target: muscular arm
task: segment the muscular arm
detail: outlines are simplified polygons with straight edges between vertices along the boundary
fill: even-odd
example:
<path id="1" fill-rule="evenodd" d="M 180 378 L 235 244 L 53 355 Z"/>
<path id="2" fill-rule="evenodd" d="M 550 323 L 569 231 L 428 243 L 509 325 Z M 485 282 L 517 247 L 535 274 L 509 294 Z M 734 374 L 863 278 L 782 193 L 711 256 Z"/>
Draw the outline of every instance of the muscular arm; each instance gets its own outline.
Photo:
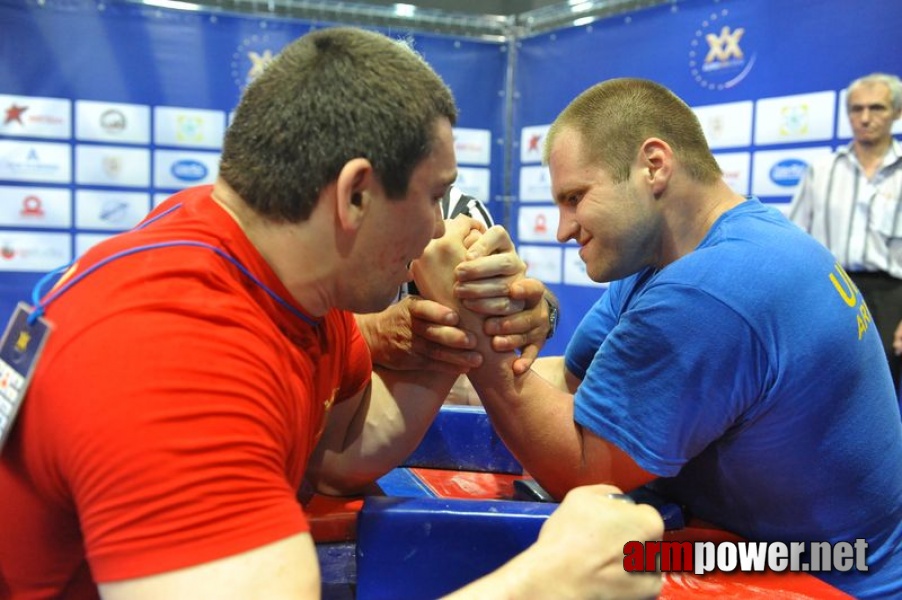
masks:
<path id="1" fill-rule="evenodd" d="M 565 361 L 563 356 L 553 356 L 549 357 L 539 357 L 533 364 L 531 369 L 541 376 L 557 389 L 574 394 L 581 380 L 571 373 L 566 367 Z"/>
<path id="2" fill-rule="evenodd" d="M 536 480 L 558 499 L 577 485 L 606 482 L 628 490 L 650 481 L 655 476 L 640 468 L 631 457 L 617 447 L 575 423 L 573 417 L 573 395 L 557 387 L 531 369 L 520 375 L 515 373 L 512 366 L 517 357 L 514 352 L 499 352 L 492 348 L 491 339 L 480 335 L 477 348 L 483 356 L 483 366 L 472 369 L 469 376 L 502 439 Z M 422 292 L 451 307 L 457 302 L 452 289 L 440 278 L 432 278 L 428 275 L 459 263 L 465 252 L 463 241 L 466 232 L 459 227 L 450 226 L 453 234 L 432 242 L 436 246 L 414 265 Z M 460 306 L 461 326 L 478 332 L 482 317 Z"/>
<path id="3" fill-rule="evenodd" d="M 377 369 L 369 386 L 355 396 L 333 406 L 326 428 L 316 450 L 310 459 L 307 475 L 320 492 L 340 495 L 360 492 L 369 484 L 400 464 L 417 446 L 435 417 L 457 375 L 430 371 L 399 371 L 388 369 Z"/>
<path id="4" fill-rule="evenodd" d="M 319 598 L 320 592 L 320 576 L 315 548 L 310 533 L 303 533 L 235 555 L 194 566 L 156 575 L 109 583 L 102 583 L 98 586 L 102 600 L 193 600 L 199 598 L 215 598 L 219 600 L 278 600 Z"/>

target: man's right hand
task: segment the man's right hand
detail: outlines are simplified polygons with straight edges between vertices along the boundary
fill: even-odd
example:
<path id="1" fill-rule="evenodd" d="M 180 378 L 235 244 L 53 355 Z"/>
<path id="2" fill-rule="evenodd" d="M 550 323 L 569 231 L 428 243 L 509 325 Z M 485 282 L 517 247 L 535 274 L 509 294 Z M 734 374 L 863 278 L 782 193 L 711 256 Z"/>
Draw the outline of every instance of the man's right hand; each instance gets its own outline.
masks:
<path id="1" fill-rule="evenodd" d="M 457 312 L 439 303 L 416 296 L 408 296 L 379 313 L 354 315 L 371 352 L 374 364 L 386 368 L 397 370 L 428 370 L 452 373 L 465 373 L 482 362 L 482 356 L 473 350 L 476 344 L 476 336 L 457 327 L 459 320 Z"/>

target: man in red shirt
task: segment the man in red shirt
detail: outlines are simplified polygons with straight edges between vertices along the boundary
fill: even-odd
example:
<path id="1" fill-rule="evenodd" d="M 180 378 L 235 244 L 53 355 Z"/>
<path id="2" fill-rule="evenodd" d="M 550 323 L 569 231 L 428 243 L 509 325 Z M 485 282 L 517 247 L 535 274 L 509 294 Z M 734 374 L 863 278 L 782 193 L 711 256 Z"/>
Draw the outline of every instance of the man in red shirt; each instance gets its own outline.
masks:
<path id="1" fill-rule="evenodd" d="M 247 89 L 226 136 L 217 183 L 180 192 L 159 206 L 138 228 L 95 246 L 75 263 L 37 307 L 54 327 L 0 459 L 0 598 L 263 598 L 318 598 L 321 589 L 316 553 L 296 492 L 303 478 L 320 493 L 353 494 L 401 462 L 420 440 L 458 374 L 410 370 L 373 373 L 370 353 L 352 314 L 383 310 L 410 277 L 410 265 L 444 229 L 438 204 L 457 174 L 451 131 L 457 112 L 448 88 L 415 53 L 379 34 L 337 27 L 308 34 L 291 45 Z M 598 486 L 579 490 L 548 520 L 536 544 L 502 568 L 458 592 L 461 597 L 647 597 L 658 593 L 660 576 L 624 573 L 622 547 L 627 540 L 659 539 L 663 525 L 655 510 L 605 498 L 617 488 Z"/>

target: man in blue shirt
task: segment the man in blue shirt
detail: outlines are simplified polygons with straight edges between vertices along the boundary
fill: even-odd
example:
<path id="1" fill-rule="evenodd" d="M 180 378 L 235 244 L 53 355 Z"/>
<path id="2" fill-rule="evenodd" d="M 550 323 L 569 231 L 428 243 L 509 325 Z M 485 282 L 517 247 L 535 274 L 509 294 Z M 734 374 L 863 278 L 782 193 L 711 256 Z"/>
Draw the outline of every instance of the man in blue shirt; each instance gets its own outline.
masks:
<path id="1" fill-rule="evenodd" d="M 556 498 L 582 483 L 609 482 L 627 490 L 650 484 L 698 517 L 755 541 L 867 543 L 867 568 L 816 573 L 829 583 L 861 598 L 902 598 L 902 419 L 879 337 L 860 293 L 829 251 L 771 207 L 734 193 L 724 181 L 692 109 L 665 88 L 646 80 L 620 79 L 602 83 L 581 94 L 558 116 L 547 134 L 545 154 L 560 215 L 558 241 L 576 241 L 590 278 L 613 284 L 580 324 L 564 358 L 552 359 L 521 375 L 511 373 L 512 353 L 491 353 L 485 335 L 478 340 L 485 362 L 469 374 L 497 430 L 528 472 Z M 456 248 L 447 234 L 414 274 L 427 297 L 453 302 L 446 282 L 429 274 L 441 270 L 439 260 L 466 276 L 469 260 L 483 252 L 479 241 L 464 243 L 471 233 L 458 227 Z M 462 326 L 478 333 L 480 316 L 463 310 Z"/>

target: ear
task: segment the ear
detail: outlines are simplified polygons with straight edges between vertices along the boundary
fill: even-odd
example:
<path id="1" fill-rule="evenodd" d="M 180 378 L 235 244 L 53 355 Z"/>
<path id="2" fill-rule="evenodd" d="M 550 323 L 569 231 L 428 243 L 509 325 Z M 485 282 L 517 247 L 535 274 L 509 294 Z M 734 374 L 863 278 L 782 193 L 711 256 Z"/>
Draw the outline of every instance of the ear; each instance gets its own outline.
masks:
<path id="1" fill-rule="evenodd" d="M 640 146 L 639 157 L 639 162 L 642 176 L 649 186 L 653 194 L 656 198 L 660 196 L 666 188 L 673 173 L 673 152 L 671 147 L 664 141 L 658 138 L 649 138 Z"/>
<path id="2" fill-rule="evenodd" d="M 336 214 L 342 228 L 348 230 L 358 229 L 369 207 L 372 187 L 377 184 L 373 167 L 369 160 L 361 158 L 356 158 L 347 162 L 340 171 L 335 184 L 336 194 Z"/>

